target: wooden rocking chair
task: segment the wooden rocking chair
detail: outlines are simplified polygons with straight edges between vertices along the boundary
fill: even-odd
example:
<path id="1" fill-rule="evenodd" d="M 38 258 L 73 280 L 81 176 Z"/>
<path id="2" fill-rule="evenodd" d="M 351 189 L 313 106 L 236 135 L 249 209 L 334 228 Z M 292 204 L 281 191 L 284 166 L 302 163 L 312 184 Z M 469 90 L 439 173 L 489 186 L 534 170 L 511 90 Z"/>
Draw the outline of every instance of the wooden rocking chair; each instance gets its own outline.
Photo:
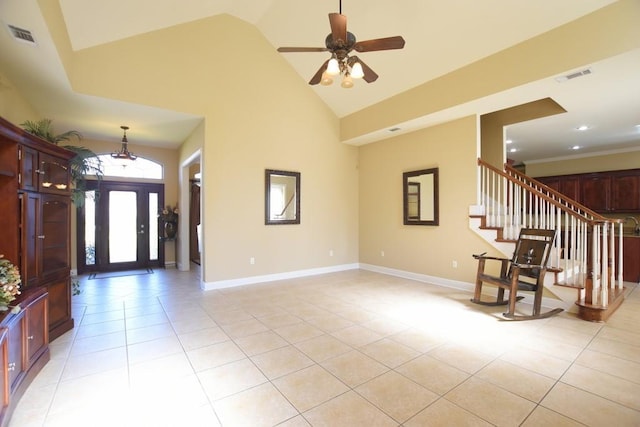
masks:
<path id="1" fill-rule="evenodd" d="M 545 318 L 555 315 L 563 311 L 559 308 L 541 314 L 541 304 L 544 285 L 544 277 L 547 270 L 547 263 L 552 245 L 556 234 L 556 230 L 540 229 L 521 229 L 514 254 L 512 259 L 484 256 L 484 254 L 472 256 L 479 261 L 474 296 L 471 301 L 475 303 L 489 306 L 508 305 L 508 311 L 503 313 L 504 317 L 514 320 L 525 320 Z M 515 314 L 516 302 L 525 297 L 516 295 L 518 291 L 531 291 L 535 293 L 532 316 Z M 498 287 L 497 297 L 496 301 L 486 302 L 481 300 L 482 283 L 494 285 Z M 496 260 L 502 263 L 499 277 L 484 273 L 486 260 Z M 504 300 L 504 290 L 509 290 L 509 299 Z"/>

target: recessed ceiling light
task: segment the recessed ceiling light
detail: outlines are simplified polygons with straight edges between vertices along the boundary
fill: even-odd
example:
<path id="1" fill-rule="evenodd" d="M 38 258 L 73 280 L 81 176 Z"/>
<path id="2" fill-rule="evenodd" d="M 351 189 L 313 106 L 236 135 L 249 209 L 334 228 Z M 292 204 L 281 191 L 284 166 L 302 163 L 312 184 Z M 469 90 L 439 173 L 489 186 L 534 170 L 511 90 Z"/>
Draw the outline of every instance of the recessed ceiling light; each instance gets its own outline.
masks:
<path id="1" fill-rule="evenodd" d="M 508 139 L 504 142 L 507 144 L 511 144 L 513 141 L 510 139 Z"/>
<path id="2" fill-rule="evenodd" d="M 579 150 L 581 147 L 579 145 L 575 145 L 571 148 L 574 150 Z"/>
<path id="3" fill-rule="evenodd" d="M 576 128 L 579 131 L 585 131 L 589 129 L 589 126 L 585 125 L 582 125 Z"/>
<path id="4" fill-rule="evenodd" d="M 517 149 L 515 148 L 511 148 L 509 151 L 512 153 L 517 152 Z"/>

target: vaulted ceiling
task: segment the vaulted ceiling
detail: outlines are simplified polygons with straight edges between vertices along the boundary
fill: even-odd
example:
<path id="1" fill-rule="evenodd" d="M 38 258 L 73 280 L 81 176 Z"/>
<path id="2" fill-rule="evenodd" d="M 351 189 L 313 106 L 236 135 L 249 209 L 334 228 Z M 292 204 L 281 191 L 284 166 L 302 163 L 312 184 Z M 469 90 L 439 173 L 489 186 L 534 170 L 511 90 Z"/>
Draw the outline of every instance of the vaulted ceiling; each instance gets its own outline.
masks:
<path id="1" fill-rule="evenodd" d="M 403 50 L 362 53 L 358 55 L 381 76 L 376 82 L 369 84 L 359 80 L 353 89 L 343 89 L 339 85 L 310 87 L 339 117 L 343 117 L 602 8 L 614 2 L 610 0 L 486 0 L 481 2 L 468 0 L 433 1 L 411 0 L 396 2 L 376 0 L 314 1 L 286 0 L 230 0 L 208 1 L 150 0 L 58 0 L 72 49 L 78 51 L 219 14 L 230 14 L 256 27 L 273 46 L 298 46 L 321 47 L 329 30 L 328 13 L 342 11 L 348 18 L 348 30 L 361 40 L 400 35 L 407 41 Z M 119 125 L 135 123 L 136 142 L 176 147 L 199 122 L 200 118 L 183 112 L 169 111 L 76 93 L 72 89 L 44 17 L 43 6 L 56 0 L 3 0 L 0 4 L 2 23 L 31 31 L 37 42 L 33 46 L 15 40 L 8 31 L 0 31 L 0 70 L 43 116 L 96 138 L 118 140 Z M 544 97 L 552 97 L 568 110 L 567 114 L 522 124 L 509 129 L 509 137 L 521 145 L 527 159 L 569 155 L 567 146 L 558 147 L 558 137 L 569 145 L 584 145 L 592 151 L 628 147 L 640 140 L 640 119 L 636 112 L 640 110 L 640 53 L 635 51 L 595 64 L 585 64 L 592 73 L 568 84 L 559 84 L 553 79 L 538 83 Z M 325 52 L 315 53 L 284 53 L 281 57 L 290 64 L 304 81 L 308 81 L 329 55 Z M 594 130 L 588 135 L 573 132 L 578 124 L 590 124 Z"/>

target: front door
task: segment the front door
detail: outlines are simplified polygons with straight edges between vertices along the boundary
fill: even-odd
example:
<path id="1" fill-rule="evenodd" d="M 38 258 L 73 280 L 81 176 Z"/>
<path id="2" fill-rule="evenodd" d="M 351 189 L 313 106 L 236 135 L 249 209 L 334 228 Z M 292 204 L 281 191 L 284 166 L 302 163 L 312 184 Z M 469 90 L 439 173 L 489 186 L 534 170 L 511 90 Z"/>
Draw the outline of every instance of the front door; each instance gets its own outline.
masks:
<path id="1" fill-rule="evenodd" d="M 94 183 L 87 193 L 84 206 L 78 210 L 78 272 L 114 271 L 158 267 L 160 263 L 161 255 L 159 245 L 158 222 L 157 218 L 163 204 L 164 184 L 104 182 Z"/>

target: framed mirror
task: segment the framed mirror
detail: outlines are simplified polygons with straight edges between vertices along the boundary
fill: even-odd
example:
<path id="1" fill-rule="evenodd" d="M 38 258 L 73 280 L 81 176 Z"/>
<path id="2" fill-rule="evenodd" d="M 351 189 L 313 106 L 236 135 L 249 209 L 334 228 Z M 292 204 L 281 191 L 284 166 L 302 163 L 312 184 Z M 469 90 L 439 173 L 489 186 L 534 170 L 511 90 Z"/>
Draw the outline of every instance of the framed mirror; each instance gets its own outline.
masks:
<path id="1" fill-rule="evenodd" d="M 438 168 L 432 168 L 403 173 L 403 216 L 405 225 L 439 225 L 438 183 Z"/>
<path id="2" fill-rule="evenodd" d="M 300 172 L 295 172 L 267 169 L 265 171 L 265 225 L 282 224 L 300 224 Z"/>

